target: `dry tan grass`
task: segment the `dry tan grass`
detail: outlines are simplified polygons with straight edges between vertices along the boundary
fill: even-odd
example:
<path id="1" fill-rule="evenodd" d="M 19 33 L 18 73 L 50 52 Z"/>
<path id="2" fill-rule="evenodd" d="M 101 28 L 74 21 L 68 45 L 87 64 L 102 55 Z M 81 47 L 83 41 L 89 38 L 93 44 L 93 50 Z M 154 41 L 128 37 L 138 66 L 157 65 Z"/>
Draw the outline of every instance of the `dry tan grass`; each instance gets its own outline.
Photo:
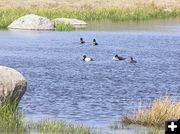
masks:
<path id="1" fill-rule="evenodd" d="M 124 8 L 142 6 L 154 6 L 159 8 L 161 7 L 170 9 L 175 8 L 180 8 L 180 0 L 0 0 L 0 7 L 2 8 L 15 7 L 13 8 L 22 7 L 64 7 L 83 8 L 106 8 L 113 7 Z"/>
<path id="2" fill-rule="evenodd" d="M 174 102 L 169 99 L 166 97 L 162 99 L 155 100 L 152 105 L 151 108 L 147 109 L 138 109 L 134 117 L 130 117 L 126 116 L 122 119 L 123 122 L 129 124 L 138 124 L 152 126 L 162 127 L 164 124 L 165 120 L 172 119 L 179 119 L 180 117 L 180 102 Z"/>

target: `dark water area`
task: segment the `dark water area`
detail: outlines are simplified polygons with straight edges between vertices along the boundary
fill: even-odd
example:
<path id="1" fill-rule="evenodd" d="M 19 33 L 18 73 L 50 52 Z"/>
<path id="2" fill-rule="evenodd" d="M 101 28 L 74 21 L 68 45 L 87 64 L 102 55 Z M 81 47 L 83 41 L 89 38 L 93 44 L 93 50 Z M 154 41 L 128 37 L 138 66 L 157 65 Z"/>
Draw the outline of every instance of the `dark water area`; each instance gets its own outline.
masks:
<path id="1" fill-rule="evenodd" d="M 75 122 L 82 123 L 89 126 L 100 127 L 106 127 L 119 120 L 121 116 L 128 114 L 132 114 L 139 105 L 145 106 L 149 106 L 154 99 L 165 96 L 169 96 L 175 100 L 180 100 L 180 25 L 173 25 L 168 27 L 164 27 L 164 31 L 156 29 L 155 31 L 151 30 L 144 31 L 142 30 L 120 30 L 115 32 L 109 31 L 85 31 L 63 32 L 38 32 L 16 31 L 0 31 L 0 64 L 14 68 L 21 72 L 28 79 L 28 88 L 20 103 L 19 107 L 27 119 L 33 119 L 33 120 L 50 118 L 51 119 L 60 119 Z M 112 58 L 116 53 L 127 58 L 125 61 L 113 61 Z M 86 63 L 80 60 L 84 54 L 93 58 L 94 62 Z M 129 56 L 132 56 L 137 60 L 138 64 L 129 64 Z M 79 37 L 83 37 L 87 43 L 84 45 L 79 45 Z M 92 39 L 95 38 L 99 44 L 98 46 L 92 46 Z"/>

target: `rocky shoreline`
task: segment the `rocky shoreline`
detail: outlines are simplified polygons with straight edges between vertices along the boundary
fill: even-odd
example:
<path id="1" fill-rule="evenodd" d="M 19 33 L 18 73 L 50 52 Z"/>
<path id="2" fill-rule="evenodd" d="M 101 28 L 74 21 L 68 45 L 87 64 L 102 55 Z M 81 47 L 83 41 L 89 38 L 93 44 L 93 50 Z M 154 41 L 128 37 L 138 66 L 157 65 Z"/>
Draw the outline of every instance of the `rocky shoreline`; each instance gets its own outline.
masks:
<path id="1" fill-rule="evenodd" d="M 76 19 L 72 18 L 57 18 L 51 21 L 51 20 L 45 17 L 40 16 L 32 14 L 28 15 L 26 15 L 19 18 L 11 23 L 8 27 L 8 29 L 12 29 L 27 30 L 53 30 L 53 31 L 55 30 L 57 25 L 60 24 L 70 25 L 75 28 L 77 28 L 86 27 L 87 23 L 81 20 Z"/>

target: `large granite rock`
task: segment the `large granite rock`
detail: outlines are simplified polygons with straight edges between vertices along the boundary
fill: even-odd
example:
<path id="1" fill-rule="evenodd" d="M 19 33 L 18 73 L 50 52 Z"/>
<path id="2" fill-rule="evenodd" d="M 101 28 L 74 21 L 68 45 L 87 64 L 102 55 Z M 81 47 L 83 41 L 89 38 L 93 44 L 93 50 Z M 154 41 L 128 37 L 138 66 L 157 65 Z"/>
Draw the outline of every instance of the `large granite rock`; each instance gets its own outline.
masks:
<path id="1" fill-rule="evenodd" d="M 19 102 L 21 98 L 24 94 L 26 90 L 27 86 L 27 82 L 23 75 L 17 71 L 11 68 L 6 67 L 4 66 L 0 66 L 0 104 L 2 104 L 2 102 L 6 99 L 10 99 L 10 101 L 18 100 L 16 101 Z"/>
<path id="2" fill-rule="evenodd" d="M 76 28 L 82 28 L 87 26 L 87 23 L 84 21 L 72 18 L 57 18 L 52 21 L 56 24 L 55 25 L 61 24 L 59 23 L 69 24 Z"/>
<path id="3" fill-rule="evenodd" d="M 31 15 L 26 15 L 19 18 L 13 22 L 8 26 L 8 29 L 13 29 L 28 30 L 55 30 L 55 27 L 53 22 L 45 17 L 38 16 L 33 14 L 29 14 Z"/>

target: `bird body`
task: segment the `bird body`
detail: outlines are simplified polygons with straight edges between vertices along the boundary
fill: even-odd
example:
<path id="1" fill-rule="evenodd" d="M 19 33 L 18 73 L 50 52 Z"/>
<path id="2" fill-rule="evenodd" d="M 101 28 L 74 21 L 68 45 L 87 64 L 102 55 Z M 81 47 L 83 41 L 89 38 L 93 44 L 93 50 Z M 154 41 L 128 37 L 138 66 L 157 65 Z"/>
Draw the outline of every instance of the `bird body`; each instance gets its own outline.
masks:
<path id="1" fill-rule="evenodd" d="M 84 55 L 82 60 L 86 62 L 94 61 L 93 60 L 93 59 L 89 57 L 88 57 L 85 55 Z"/>
<path id="2" fill-rule="evenodd" d="M 130 57 L 130 63 L 137 63 L 137 61 L 132 58 L 134 57 Z"/>
<path id="3" fill-rule="evenodd" d="M 98 45 L 98 42 L 97 44 L 96 39 L 93 39 L 93 44 L 94 46 Z"/>
<path id="4" fill-rule="evenodd" d="M 113 58 L 113 60 L 117 61 L 124 60 L 125 60 L 125 58 L 117 55 L 116 54 Z"/>
<path id="5" fill-rule="evenodd" d="M 85 42 L 81 36 L 80 41 L 80 43 L 82 44 L 86 43 Z"/>

